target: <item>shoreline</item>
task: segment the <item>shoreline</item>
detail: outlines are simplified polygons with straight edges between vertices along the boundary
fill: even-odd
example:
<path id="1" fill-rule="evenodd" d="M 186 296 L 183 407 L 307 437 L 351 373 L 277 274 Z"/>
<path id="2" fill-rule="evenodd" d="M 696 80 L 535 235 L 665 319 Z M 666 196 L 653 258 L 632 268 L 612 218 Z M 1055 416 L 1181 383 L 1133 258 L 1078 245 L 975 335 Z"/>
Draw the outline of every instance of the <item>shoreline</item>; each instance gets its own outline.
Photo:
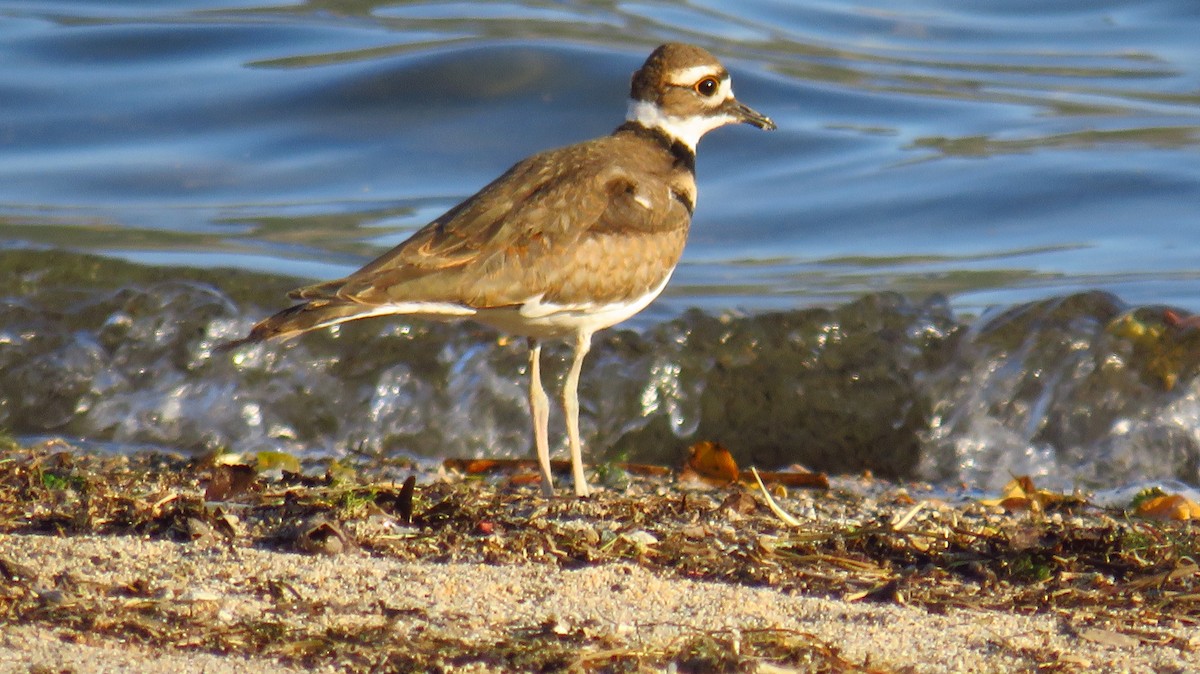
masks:
<path id="1" fill-rule="evenodd" d="M 765 671 L 905 672 L 1072 671 L 1195 671 L 1200 668 L 1200 572 L 1194 561 L 1198 534 L 1188 522 L 1135 521 L 1077 500 L 1060 503 L 1053 512 L 1009 512 L 994 506 L 913 501 L 915 485 L 879 487 L 871 497 L 839 491 L 774 491 L 777 504 L 800 520 L 788 525 L 773 513 L 759 490 L 740 484 L 696 492 L 664 478 L 635 478 L 621 490 L 603 489 L 591 499 L 542 498 L 518 480 L 484 481 L 451 474 L 412 488 L 372 480 L 368 469 L 342 477 L 271 473 L 164 455 L 104 456 L 55 447 L 5 449 L 0 480 L 0 607 L 0 671 L 266 672 L 271 671 Z"/>

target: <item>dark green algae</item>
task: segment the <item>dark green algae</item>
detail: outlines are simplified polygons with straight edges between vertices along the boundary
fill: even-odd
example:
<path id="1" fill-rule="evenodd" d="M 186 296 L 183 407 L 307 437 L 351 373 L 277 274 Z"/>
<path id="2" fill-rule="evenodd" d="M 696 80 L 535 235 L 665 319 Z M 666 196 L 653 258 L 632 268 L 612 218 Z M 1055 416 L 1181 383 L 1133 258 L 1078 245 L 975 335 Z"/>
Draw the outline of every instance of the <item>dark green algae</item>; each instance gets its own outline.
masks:
<path id="1" fill-rule="evenodd" d="M 0 280 L 6 296 L 38 297 L 41 310 L 66 312 L 72 310 L 79 300 L 79 292 L 117 289 L 129 286 L 142 286 L 167 282 L 187 282 L 213 285 L 239 305 L 260 306 L 282 305 L 286 292 L 306 283 L 303 279 L 226 268 L 212 269 L 144 265 L 96 255 L 60 250 L 11 249 L 0 251 Z"/>

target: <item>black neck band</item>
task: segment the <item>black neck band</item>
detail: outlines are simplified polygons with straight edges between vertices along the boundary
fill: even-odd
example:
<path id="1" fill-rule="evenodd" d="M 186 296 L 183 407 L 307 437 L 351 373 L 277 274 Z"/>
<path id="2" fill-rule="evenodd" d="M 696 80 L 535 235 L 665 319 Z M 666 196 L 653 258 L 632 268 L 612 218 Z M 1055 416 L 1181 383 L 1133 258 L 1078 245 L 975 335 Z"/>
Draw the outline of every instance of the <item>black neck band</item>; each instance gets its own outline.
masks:
<path id="1" fill-rule="evenodd" d="M 621 132 L 629 132 L 650 138 L 664 147 L 675 159 L 677 164 L 686 167 L 691 173 L 695 174 L 695 152 L 685 144 L 673 138 L 660 129 L 647 127 L 637 121 L 627 121 L 616 129 L 614 133 Z"/>

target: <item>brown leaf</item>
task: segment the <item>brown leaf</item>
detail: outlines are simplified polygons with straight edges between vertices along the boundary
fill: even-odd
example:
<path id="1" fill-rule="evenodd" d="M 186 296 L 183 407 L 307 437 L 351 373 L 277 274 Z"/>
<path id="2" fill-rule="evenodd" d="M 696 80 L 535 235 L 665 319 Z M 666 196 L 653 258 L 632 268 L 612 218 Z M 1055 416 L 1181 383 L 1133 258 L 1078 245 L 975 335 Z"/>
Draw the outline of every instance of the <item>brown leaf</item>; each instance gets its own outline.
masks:
<path id="1" fill-rule="evenodd" d="M 617 463 L 619 468 L 632 475 L 636 475 L 652 477 L 665 477 L 671 475 L 672 471 L 669 467 L 651 464 L 635 463 Z"/>
<path id="2" fill-rule="evenodd" d="M 205 488 L 205 501 L 222 501 L 231 500 L 250 491 L 258 474 L 253 466 L 239 464 L 220 464 L 213 467 L 211 476 Z"/>
<path id="3" fill-rule="evenodd" d="M 535 471 L 539 468 L 536 460 L 530 459 L 447 459 L 442 462 L 444 467 L 450 470 L 457 470 L 470 475 L 493 474 L 504 472 L 525 471 Z M 565 472 L 570 470 L 570 465 L 568 461 L 560 460 L 551 461 L 551 469 L 555 472 Z"/>
<path id="4" fill-rule="evenodd" d="M 1135 510 L 1135 514 L 1143 518 L 1168 521 L 1184 521 L 1194 519 L 1200 519 L 1200 505 L 1188 498 L 1178 494 L 1153 497 L 1141 502 Z"/>
<path id="5" fill-rule="evenodd" d="M 764 483 L 782 485 L 787 487 L 829 490 L 829 481 L 827 475 L 823 473 L 804 471 L 757 471 L 760 477 Z M 744 470 L 740 478 L 745 481 L 753 481 L 753 476 Z"/>
<path id="6" fill-rule="evenodd" d="M 512 485 L 518 485 L 527 486 L 540 484 L 542 480 L 540 473 L 528 472 L 524 472 L 513 475 L 508 478 L 508 483 Z"/>
<path id="7" fill-rule="evenodd" d="M 413 498 L 415 487 L 416 477 L 410 475 L 404 482 L 397 500 L 397 506 L 398 514 L 401 520 L 407 523 L 411 523 L 413 511 Z"/>
<path id="8" fill-rule="evenodd" d="M 1076 495 L 1053 492 L 1045 490 L 1038 490 L 1029 476 L 1019 476 L 1014 478 L 1003 488 L 1001 497 L 993 499 L 980 499 L 981 504 L 993 506 L 998 505 L 1010 512 L 1025 510 L 1042 511 L 1064 505 L 1074 505 L 1082 503 L 1081 499 Z"/>
<path id="9" fill-rule="evenodd" d="M 384 490 L 379 490 L 376 494 L 374 503 L 384 512 L 393 515 L 400 521 L 407 524 L 412 523 L 413 505 L 416 477 L 410 475 L 398 490 L 391 488 Z"/>
<path id="10" fill-rule="evenodd" d="M 732 483 L 737 480 L 740 474 L 735 461 L 727 448 L 718 443 L 707 441 L 701 441 L 689 447 L 689 457 L 681 473 L 681 479 L 689 478 L 693 475 L 702 481 L 713 486 L 724 486 Z"/>

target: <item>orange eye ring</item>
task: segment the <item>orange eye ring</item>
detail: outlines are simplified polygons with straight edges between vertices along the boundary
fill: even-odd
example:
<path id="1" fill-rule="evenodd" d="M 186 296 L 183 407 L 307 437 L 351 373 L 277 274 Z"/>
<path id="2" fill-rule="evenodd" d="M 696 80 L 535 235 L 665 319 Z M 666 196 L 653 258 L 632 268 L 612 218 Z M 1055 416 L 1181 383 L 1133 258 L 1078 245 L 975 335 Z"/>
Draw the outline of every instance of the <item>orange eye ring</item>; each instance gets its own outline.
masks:
<path id="1" fill-rule="evenodd" d="M 693 88 L 699 94 L 706 97 L 711 97 L 720 89 L 720 83 L 718 79 L 712 76 L 707 76 L 696 82 Z"/>

